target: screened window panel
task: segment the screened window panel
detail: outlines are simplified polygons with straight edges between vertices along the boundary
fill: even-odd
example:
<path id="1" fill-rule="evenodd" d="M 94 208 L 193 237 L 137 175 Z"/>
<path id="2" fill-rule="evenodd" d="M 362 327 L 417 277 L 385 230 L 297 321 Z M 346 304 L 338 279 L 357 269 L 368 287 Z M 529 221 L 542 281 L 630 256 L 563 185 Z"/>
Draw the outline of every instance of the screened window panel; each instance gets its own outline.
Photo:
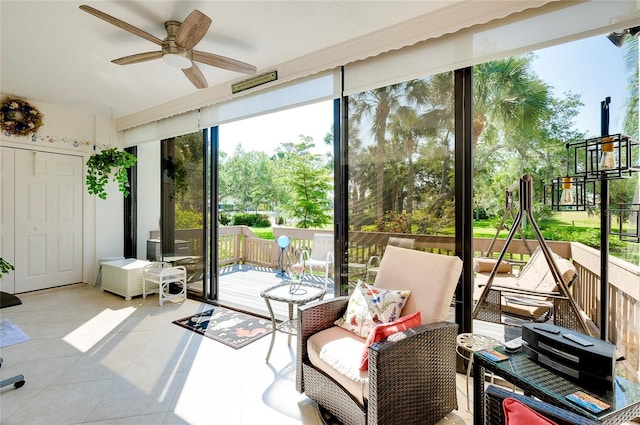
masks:
<path id="1" fill-rule="evenodd" d="M 453 255 L 455 246 L 454 117 L 454 74 L 450 72 L 354 94 L 349 97 L 348 158 L 349 169 L 347 201 L 349 234 L 348 239 L 348 280 L 367 279 L 372 282 L 375 277 L 376 257 L 382 257 L 386 245 L 396 243 L 398 238 L 411 240 L 414 249 Z"/>

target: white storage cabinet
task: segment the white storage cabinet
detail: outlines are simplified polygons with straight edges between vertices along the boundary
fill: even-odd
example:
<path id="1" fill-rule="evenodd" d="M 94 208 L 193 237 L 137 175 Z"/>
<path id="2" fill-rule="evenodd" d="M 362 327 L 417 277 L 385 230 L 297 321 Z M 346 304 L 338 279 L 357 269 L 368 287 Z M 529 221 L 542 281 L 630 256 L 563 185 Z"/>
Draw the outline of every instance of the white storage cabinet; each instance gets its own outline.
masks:
<path id="1" fill-rule="evenodd" d="M 124 297 L 127 300 L 131 300 L 132 297 L 142 295 L 143 291 L 143 268 L 147 265 L 151 264 L 149 261 L 136 259 L 129 259 L 119 260 L 102 263 L 102 290 L 111 292 Z"/>

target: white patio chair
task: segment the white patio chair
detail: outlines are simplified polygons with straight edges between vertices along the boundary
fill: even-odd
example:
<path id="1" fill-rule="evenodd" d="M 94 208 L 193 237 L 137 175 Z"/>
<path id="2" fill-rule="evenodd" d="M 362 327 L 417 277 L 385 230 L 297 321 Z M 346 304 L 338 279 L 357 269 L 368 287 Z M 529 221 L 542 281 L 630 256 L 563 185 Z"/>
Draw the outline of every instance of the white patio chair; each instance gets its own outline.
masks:
<path id="1" fill-rule="evenodd" d="M 312 275 L 313 269 L 315 267 L 325 267 L 325 288 L 327 287 L 329 279 L 329 271 L 334 263 L 334 238 L 333 234 L 314 234 L 313 240 L 313 244 L 310 251 L 306 250 L 303 251 L 304 265 L 309 267 L 309 275 Z"/>

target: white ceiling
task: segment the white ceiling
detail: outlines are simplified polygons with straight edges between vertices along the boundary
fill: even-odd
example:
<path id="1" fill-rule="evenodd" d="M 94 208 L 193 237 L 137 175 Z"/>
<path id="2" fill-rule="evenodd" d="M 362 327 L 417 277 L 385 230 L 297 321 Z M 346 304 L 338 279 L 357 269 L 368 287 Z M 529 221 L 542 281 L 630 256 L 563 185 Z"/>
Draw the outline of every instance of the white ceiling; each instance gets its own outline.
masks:
<path id="1" fill-rule="evenodd" d="M 78 5 L 87 4 L 156 36 L 162 40 L 165 36 L 164 22 L 171 19 L 181 21 L 195 8 L 212 18 L 213 22 L 207 34 L 195 49 L 230 57 L 257 66 L 259 74 L 300 57 L 337 45 L 467 0 L 393 1 L 115 1 L 0 1 L 0 89 L 2 93 L 23 97 L 36 102 L 57 104 L 120 118 L 192 94 L 197 91 L 179 69 L 172 68 L 159 60 L 124 66 L 112 64 L 111 59 L 137 53 L 159 50 L 159 46 L 80 10 Z M 246 75 L 201 64 L 200 68 L 211 87 L 244 79 Z"/>

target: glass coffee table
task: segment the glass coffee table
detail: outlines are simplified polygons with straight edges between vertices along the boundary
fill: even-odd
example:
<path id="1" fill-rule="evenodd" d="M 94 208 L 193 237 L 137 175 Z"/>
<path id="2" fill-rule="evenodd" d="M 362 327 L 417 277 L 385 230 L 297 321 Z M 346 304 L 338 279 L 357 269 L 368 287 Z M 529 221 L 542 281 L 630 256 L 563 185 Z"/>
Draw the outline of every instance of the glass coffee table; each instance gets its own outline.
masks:
<path id="1" fill-rule="evenodd" d="M 577 383 L 549 369 L 530 359 L 521 351 L 514 353 L 505 353 L 504 347 L 496 347 L 496 351 L 506 354 L 509 358 L 502 361 L 495 361 L 484 355 L 481 350 L 474 353 L 473 369 L 474 379 L 474 400 L 484 400 L 485 381 L 485 371 L 495 373 L 508 382 L 523 390 L 526 395 L 533 396 L 545 402 L 573 412 L 602 424 L 618 425 L 634 418 L 640 416 L 640 384 L 632 382 L 620 376 L 615 376 L 613 388 L 601 393 L 595 393 L 582 387 Z M 599 414 L 595 414 L 580 407 L 567 399 L 566 396 L 577 391 L 583 391 L 607 403 L 611 407 Z M 475 402 L 473 408 L 474 423 L 483 424 L 485 417 L 485 407 L 483 402 Z"/>
<path id="2" fill-rule="evenodd" d="M 269 349 L 266 358 L 266 362 L 268 362 L 273 348 L 276 332 L 279 331 L 288 334 L 288 344 L 291 345 L 291 337 L 297 333 L 295 325 L 294 314 L 294 305 L 302 305 L 312 301 L 322 299 L 326 293 L 326 289 L 321 286 L 308 283 L 298 282 L 288 282 L 279 284 L 265 290 L 260 294 L 265 300 L 272 322 L 272 337 Z M 288 319 L 278 324 L 271 304 L 272 301 L 288 303 Z"/>

